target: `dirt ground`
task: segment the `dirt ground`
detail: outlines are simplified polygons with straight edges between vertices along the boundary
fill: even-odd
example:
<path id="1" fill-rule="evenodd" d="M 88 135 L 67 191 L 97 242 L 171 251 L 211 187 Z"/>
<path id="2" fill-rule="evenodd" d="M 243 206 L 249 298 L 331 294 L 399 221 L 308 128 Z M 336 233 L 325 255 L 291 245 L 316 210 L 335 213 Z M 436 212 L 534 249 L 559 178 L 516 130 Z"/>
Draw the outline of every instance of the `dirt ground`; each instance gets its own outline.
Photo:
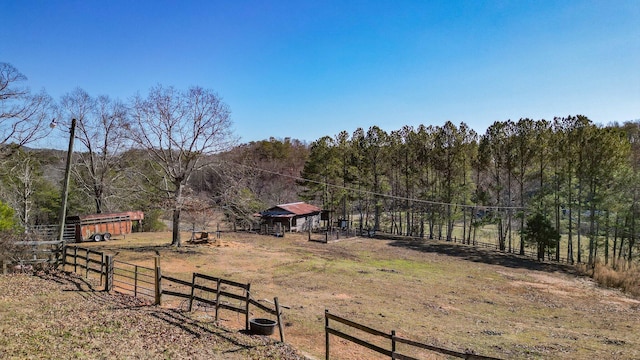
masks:
<path id="1" fill-rule="evenodd" d="M 313 358 L 324 358 L 324 310 L 385 332 L 395 330 L 397 334 L 416 341 L 453 350 L 507 359 L 640 359 L 640 302 L 614 290 L 597 288 L 590 279 L 577 275 L 573 268 L 444 242 L 354 238 L 328 244 L 309 242 L 305 235 L 288 235 L 282 238 L 240 233 L 225 233 L 213 244 L 186 245 L 177 249 L 165 246 L 170 242 L 170 233 L 128 235 L 126 239 L 81 245 L 101 248 L 116 253 L 119 260 L 151 265 L 155 256 L 159 253 L 163 273 L 187 280 L 196 272 L 251 284 L 254 299 L 271 300 L 276 296 L 286 308 L 284 314 L 286 341 Z M 383 358 L 364 348 L 331 336 L 331 359 Z M 425 359 L 441 358 L 435 354 L 399 346 L 405 353 Z M 242 326 L 243 321 L 233 312 L 222 317 L 228 326 Z M 181 307 L 180 301 L 168 299 L 166 306 Z M 207 309 L 200 308 L 201 315 L 207 317 Z M 362 334 L 349 330 L 354 336 Z"/>
<path id="2" fill-rule="evenodd" d="M 19 274 L 0 276 L 0 359 L 223 359 L 227 360 L 262 359 L 303 360 L 302 354 L 289 346 L 264 337 L 249 335 L 204 321 L 196 321 L 187 313 L 177 310 L 157 307 L 127 295 L 99 291 L 99 285 L 94 281 L 88 281 L 76 274 L 63 273 L 59 271 L 39 271 L 34 275 Z"/>

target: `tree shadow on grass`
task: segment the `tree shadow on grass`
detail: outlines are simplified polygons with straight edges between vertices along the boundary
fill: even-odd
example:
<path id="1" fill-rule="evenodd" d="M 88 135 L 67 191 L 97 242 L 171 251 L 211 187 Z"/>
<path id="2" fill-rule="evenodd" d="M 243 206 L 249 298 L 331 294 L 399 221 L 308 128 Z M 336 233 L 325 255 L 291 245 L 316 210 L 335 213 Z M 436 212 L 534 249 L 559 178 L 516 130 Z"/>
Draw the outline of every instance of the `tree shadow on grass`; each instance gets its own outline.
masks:
<path id="1" fill-rule="evenodd" d="M 467 245 L 430 240 L 414 239 L 410 240 L 406 239 L 395 239 L 388 246 L 400 247 L 422 252 L 437 254 L 460 258 L 470 261 L 513 268 L 518 268 L 530 270 L 550 272 L 561 272 L 574 275 L 580 275 L 580 273 L 574 266 L 556 263 L 540 261 L 524 256 L 492 250 L 477 248 Z"/>
<path id="2" fill-rule="evenodd" d="M 67 272 L 53 269 L 51 270 L 34 272 L 34 276 L 38 277 L 44 280 L 56 282 L 61 285 L 68 286 L 62 291 L 95 292 L 94 286 L 97 284 L 91 282 L 89 279 L 84 278 L 79 275 L 72 272 Z"/>
<path id="3" fill-rule="evenodd" d="M 226 349 L 220 349 L 222 353 L 239 353 L 275 344 L 275 340 L 264 338 L 260 341 L 255 341 L 255 338 L 245 331 L 233 331 L 216 324 L 206 324 L 185 315 L 182 311 L 173 309 L 161 309 L 163 310 L 151 312 L 151 316 L 163 321 L 172 326 L 174 326 L 197 338 L 205 336 L 211 336 L 218 337 L 230 346 Z"/>
<path id="4" fill-rule="evenodd" d="M 220 346 L 218 353 L 223 354 L 240 354 L 241 358 L 246 353 L 248 358 L 256 358 L 253 353 L 261 354 L 263 352 L 269 353 L 269 347 L 278 347 L 277 340 L 262 336 L 253 336 L 245 330 L 237 331 L 231 330 L 216 323 L 208 323 L 195 319 L 187 312 L 177 309 L 170 309 L 154 306 L 147 300 L 116 292 L 106 292 L 95 289 L 94 285 L 90 279 L 86 279 L 74 273 L 54 270 L 47 272 L 40 272 L 33 274 L 44 280 L 53 281 L 60 285 L 63 292 L 73 292 L 95 306 L 89 308 L 85 307 L 81 311 L 101 313 L 106 310 L 120 310 L 139 311 L 164 322 L 169 326 L 174 327 L 195 338 L 211 337 L 220 339 L 222 342 L 214 342 Z"/>
<path id="5" fill-rule="evenodd" d="M 199 255 L 203 254 L 203 250 L 193 245 L 184 245 L 177 247 L 168 244 L 166 245 L 161 245 L 139 246 L 141 247 L 133 246 L 129 246 L 115 247 L 111 249 L 112 251 L 123 250 L 130 251 L 136 253 L 149 253 L 154 252 L 157 256 L 167 252 L 184 255 Z"/>

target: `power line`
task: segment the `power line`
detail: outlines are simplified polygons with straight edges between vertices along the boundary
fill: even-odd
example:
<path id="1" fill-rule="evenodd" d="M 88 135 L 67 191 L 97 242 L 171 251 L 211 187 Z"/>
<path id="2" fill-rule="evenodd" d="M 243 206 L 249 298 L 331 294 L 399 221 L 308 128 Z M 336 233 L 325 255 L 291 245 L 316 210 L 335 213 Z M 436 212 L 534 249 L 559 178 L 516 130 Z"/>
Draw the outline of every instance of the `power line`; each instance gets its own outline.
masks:
<path id="1" fill-rule="evenodd" d="M 371 191 L 344 186 L 316 180 L 309 179 L 298 176 L 291 175 L 265 169 L 255 166 L 250 166 L 230 161 L 223 161 L 223 162 L 257 171 L 292 179 L 300 181 L 308 182 L 344 190 L 375 196 L 392 199 L 408 201 L 430 205 L 449 206 L 468 208 L 481 208 L 491 210 L 523 210 L 527 207 L 515 206 L 495 206 L 475 205 L 451 203 L 441 202 L 421 199 L 411 198 L 388 194 L 378 193 Z"/>

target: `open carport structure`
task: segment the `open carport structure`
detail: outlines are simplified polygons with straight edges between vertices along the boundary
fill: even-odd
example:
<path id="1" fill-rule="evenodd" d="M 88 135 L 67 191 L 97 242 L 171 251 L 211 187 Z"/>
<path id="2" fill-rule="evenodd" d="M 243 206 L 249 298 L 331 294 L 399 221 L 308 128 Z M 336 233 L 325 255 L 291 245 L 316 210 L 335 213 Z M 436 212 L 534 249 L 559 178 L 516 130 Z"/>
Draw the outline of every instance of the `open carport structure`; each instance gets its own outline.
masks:
<path id="1" fill-rule="evenodd" d="M 284 231 L 293 232 L 307 231 L 316 228 L 320 225 L 322 209 L 314 205 L 303 202 L 294 202 L 296 203 L 280 204 L 259 213 L 262 220 L 262 227 L 272 228 L 281 227 Z"/>

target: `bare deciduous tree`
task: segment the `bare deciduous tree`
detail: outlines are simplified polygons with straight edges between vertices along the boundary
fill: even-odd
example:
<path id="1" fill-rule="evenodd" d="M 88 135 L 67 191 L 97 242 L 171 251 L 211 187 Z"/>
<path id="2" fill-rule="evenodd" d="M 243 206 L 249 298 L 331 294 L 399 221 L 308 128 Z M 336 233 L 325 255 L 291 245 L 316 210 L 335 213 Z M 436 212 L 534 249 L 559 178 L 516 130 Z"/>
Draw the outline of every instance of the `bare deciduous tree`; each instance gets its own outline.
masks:
<path id="1" fill-rule="evenodd" d="M 232 134 L 232 125 L 229 108 L 215 92 L 198 87 L 193 87 L 185 91 L 181 91 L 174 88 L 159 85 L 151 89 L 147 97 L 136 96 L 133 101 L 131 122 L 128 127 L 130 138 L 135 145 L 146 150 L 157 163 L 159 172 L 165 180 L 165 184 L 158 184 L 171 200 L 173 215 L 173 223 L 172 246 L 181 246 L 180 231 L 180 216 L 183 205 L 183 191 L 193 172 L 207 166 L 211 160 L 210 155 L 230 149 L 236 141 Z"/>
<path id="2" fill-rule="evenodd" d="M 123 153 L 124 141 L 122 124 L 126 121 L 127 107 L 119 101 L 113 100 L 106 96 L 92 97 L 82 89 L 78 88 L 72 92 L 63 96 L 61 102 L 64 120 L 73 118 L 77 119 L 77 128 L 76 137 L 83 146 L 85 150 L 78 153 L 78 166 L 74 168 L 74 173 L 81 190 L 94 201 L 96 213 L 101 213 L 108 207 L 107 200 L 112 196 L 118 195 L 115 186 L 124 173 L 118 169 L 119 163 L 119 155 Z"/>
<path id="3" fill-rule="evenodd" d="M 214 209 L 211 200 L 207 198 L 207 196 L 203 194 L 196 194 L 191 191 L 185 191 L 183 205 L 183 209 L 185 221 L 191 224 L 192 231 L 202 231 L 206 230 L 214 219 L 215 215 Z"/>
<path id="4" fill-rule="evenodd" d="M 0 191 L 0 197 L 8 203 L 13 209 L 17 209 L 17 215 L 22 225 L 26 230 L 30 224 L 30 216 L 33 206 L 33 195 L 35 191 L 36 182 L 41 175 L 38 170 L 38 163 L 37 154 L 30 152 L 23 152 L 19 150 L 6 160 L 5 165 L 1 171 L 3 188 Z"/>
<path id="5" fill-rule="evenodd" d="M 251 190 L 252 183 L 259 177 L 259 171 L 253 167 L 234 162 L 227 162 L 223 160 L 214 167 L 209 168 L 201 174 L 202 178 L 200 187 L 210 194 L 211 198 L 227 219 L 233 226 L 235 231 L 237 225 L 244 229 L 252 229 L 256 219 L 254 214 L 265 208 L 265 204 L 258 199 L 256 193 Z"/>
<path id="6" fill-rule="evenodd" d="M 18 147 L 40 139 L 50 132 L 48 126 L 53 108 L 53 100 L 43 91 L 34 95 L 27 87 L 21 85 L 28 79 L 11 64 L 0 62 L 0 145 L 11 145 Z M 6 155 L 7 148 L 3 146 L 2 155 Z"/>

